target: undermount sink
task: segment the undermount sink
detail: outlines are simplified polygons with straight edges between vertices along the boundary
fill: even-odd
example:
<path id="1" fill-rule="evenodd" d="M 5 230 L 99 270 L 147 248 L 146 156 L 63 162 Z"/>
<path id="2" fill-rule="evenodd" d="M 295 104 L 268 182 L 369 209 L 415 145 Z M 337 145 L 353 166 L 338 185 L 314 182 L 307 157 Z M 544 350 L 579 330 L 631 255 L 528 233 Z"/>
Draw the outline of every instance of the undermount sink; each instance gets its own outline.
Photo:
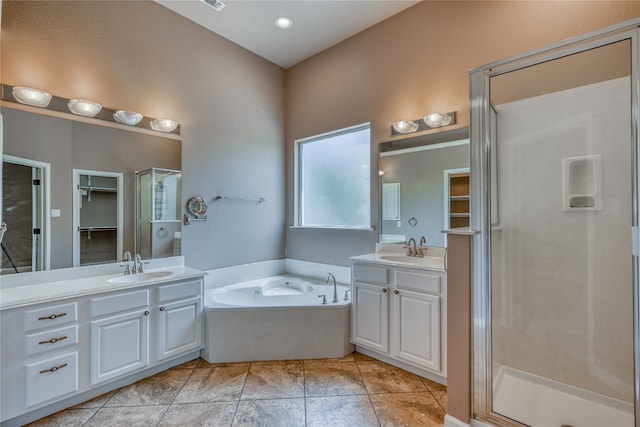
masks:
<path id="1" fill-rule="evenodd" d="M 387 261 L 394 262 L 408 263 L 412 263 L 416 262 L 417 258 L 410 257 L 402 255 L 380 255 L 379 258 Z"/>
<path id="2" fill-rule="evenodd" d="M 148 272 L 126 275 L 122 275 L 107 280 L 108 282 L 113 283 L 132 283 L 161 278 L 174 274 L 170 271 L 154 271 Z"/>
<path id="3" fill-rule="evenodd" d="M 395 255 L 378 255 L 378 258 L 382 260 L 400 264 L 419 267 L 440 269 L 444 269 L 444 261 L 442 258 L 432 257 L 411 257 L 404 255 L 393 254 Z"/>

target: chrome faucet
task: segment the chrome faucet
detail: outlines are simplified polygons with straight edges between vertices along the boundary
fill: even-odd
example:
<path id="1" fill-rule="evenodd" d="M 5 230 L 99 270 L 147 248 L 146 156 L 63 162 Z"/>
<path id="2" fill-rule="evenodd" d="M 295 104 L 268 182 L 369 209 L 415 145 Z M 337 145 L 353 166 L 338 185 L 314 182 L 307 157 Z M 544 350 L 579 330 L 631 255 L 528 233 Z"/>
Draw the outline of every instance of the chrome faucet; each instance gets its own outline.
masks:
<path id="1" fill-rule="evenodd" d="M 135 256 L 134 263 L 134 268 L 133 273 L 136 273 L 136 264 L 137 266 L 137 273 L 142 273 L 144 272 L 143 267 L 143 265 L 140 254 L 136 254 Z"/>
<path id="2" fill-rule="evenodd" d="M 410 238 L 407 243 L 407 249 L 408 247 L 407 256 L 417 256 L 416 242 L 414 238 Z M 413 241 L 413 250 L 411 244 Z"/>
<path id="3" fill-rule="evenodd" d="M 340 300 L 338 300 L 337 290 L 337 286 L 335 277 L 332 273 L 328 273 L 328 276 L 326 280 L 326 283 L 329 283 L 329 280 L 332 279 L 333 281 L 334 290 L 333 299 L 332 303 L 336 303 Z"/>
<path id="4" fill-rule="evenodd" d="M 131 274 L 131 264 L 130 266 L 131 258 L 131 254 L 129 251 L 125 251 L 123 255 L 123 261 L 125 261 L 126 265 L 125 272 L 124 270 L 124 275 L 128 275 Z M 135 269 L 135 264 L 134 267 Z"/>
<path id="5" fill-rule="evenodd" d="M 423 236 L 421 236 L 419 245 L 418 254 L 416 254 L 420 257 L 424 257 L 423 248 L 424 247 L 426 247 L 426 238 Z"/>

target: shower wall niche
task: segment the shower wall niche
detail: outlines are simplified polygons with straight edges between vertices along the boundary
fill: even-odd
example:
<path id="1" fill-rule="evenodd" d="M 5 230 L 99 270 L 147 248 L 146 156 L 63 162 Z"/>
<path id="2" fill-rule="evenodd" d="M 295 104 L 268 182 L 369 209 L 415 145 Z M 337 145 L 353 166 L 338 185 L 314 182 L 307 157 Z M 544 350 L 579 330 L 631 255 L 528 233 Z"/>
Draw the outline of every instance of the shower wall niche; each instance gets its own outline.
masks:
<path id="1" fill-rule="evenodd" d="M 181 171 L 155 168 L 136 173 L 136 251 L 144 259 L 164 257 L 181 255 Z"/>

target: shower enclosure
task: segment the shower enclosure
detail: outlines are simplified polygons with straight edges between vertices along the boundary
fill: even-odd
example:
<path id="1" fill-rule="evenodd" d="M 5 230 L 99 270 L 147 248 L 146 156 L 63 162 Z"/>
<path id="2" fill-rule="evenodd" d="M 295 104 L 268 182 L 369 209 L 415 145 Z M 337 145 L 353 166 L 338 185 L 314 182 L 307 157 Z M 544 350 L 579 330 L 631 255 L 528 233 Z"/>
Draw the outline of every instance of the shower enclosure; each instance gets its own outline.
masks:
<path id="1" fill-rule="evenodd" d="M 136 173 L 136 252 L 144 259 L 181 255 L 181 171 L 155 168 Z"/>
<path id="2" fill-rule="evenodd" d="M 568 41 L 535 52 L 471 70 L 471 109 L 472 227 L 480 231 L 474 242 L 473 363 L 473 412 L 476 419 L 498 425 L 638 427 L 638 260 L 640 236 L 638 229 L 638 31 L 639 19 Z"/>

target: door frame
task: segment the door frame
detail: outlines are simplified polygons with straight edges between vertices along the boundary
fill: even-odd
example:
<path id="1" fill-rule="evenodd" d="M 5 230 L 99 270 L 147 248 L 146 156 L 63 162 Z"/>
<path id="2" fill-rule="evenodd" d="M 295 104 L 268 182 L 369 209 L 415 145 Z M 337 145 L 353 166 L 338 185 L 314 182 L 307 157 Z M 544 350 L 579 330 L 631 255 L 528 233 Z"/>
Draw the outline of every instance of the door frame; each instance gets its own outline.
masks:
<path id="1" fill-rule="evenodd" d="M 50 265 L 51 243 L 51 211 L 50 207 L 51 203 L 51 167 L 50 163 L 43 162 L 5 154 L 2 154 L 2 161 L 5 162 L 40 169 L 42 174 L 41 178 L 41 188 L 42 194 L 37 208 L 42 219 L 40 239 L 41 243 L 37 248 L 34 240 L 32 244 L 32 271 L 50 270 Z M 32 226 L 33 221 L 36 216 L 36 212 L 32 212 Z M 38 265 L 34 265 L 39 257 Z M 32 193 L 32 197 L 36 198 L 35 194 Z"/>
<path id="2" fill-rule="evenodd" d="M 638 171 L 639 158 L 640 112 L 639 98 L 640 17 L 536 50 L 469 70 L 470 88 L 470 132 L 471 174 L 470 178 L 471 196 L 471 228 L 476 231 L 473 242 L 472 321 L 472 386 L 471 394 L 472 408 L 471 415 L 474 422 L 517 426 L 521 424 L 492 411 L 491 296 L 491 227 L 494 222 L 490 214 L 497 183 L 491 173 L 492 156 L 494 152 L 492 143 L 494 120 L 490 98 L 490 79 L 496 76 L 625 40 L 631 40 L 631 81 L 632 195 L 632 226 L 630 230 L 633 243 L 632 257 L 633 283 L 634 386 L 635 426 L 640 427 L 640 288 L 639 284 L 640 266 L 640 239 L 638 190 L 640 186 Z"/>
<path id="3" fill-rule="evenodd" d="M 86 175 L 115 178 L 117 179 L 117 253 L 116 261 L 122 261 L 123 248 L 123 173 L 119 172 L 114 172 L 78 169 L 73 169 L 73 254 L 73 267 L 80 267 L 80 218 L 81 196 L 78 188 L 80 184 L 80 175 Z"/>

